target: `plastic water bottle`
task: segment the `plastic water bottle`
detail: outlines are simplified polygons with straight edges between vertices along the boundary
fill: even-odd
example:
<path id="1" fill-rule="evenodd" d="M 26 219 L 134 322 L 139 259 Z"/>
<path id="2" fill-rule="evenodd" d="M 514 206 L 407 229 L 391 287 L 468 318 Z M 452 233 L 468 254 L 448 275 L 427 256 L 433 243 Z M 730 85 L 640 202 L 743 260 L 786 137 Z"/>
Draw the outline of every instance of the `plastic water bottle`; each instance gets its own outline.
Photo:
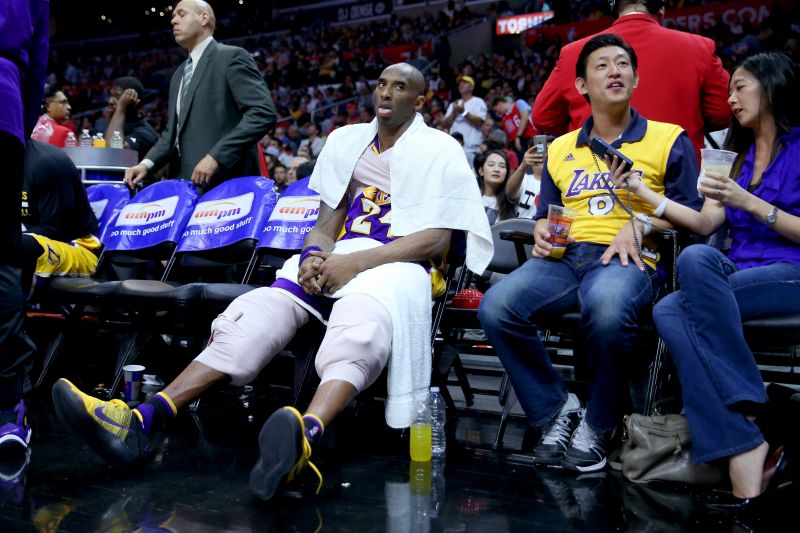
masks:
<path id="1" fill-rule="evenodd" d="M 444 473 L 445 461 L 444 457 L 433 456 L 431 462 L 431 480 L 430 503 L 430 514 L 431 518 L 438 518 L 441 507 L 445 500 L 445 480 Z"/>
<path id="2" fill-rule="evenodd" d="M 415 412 L 415 417 L 411 426 L 410 437 L 410 456 L 412 461 L 417 462 L 427 462 L 431 460 L 432 443 L 431 439 L 432 431 L 430 412 L 427 399 L 418 403 Z"/>
<path id="3" fill-rule="evenodd" d="M 445 456 L 446 446 L 445 424 L 446 420 L 446 406 L 444 400 L 439 391 L 439 387 L 431 387 L 429 401 L 429 406 L 432 430 L 431 437 L 431 448 L 432 456 L 442 458 Z"/>
<path id="4" fill-rule="evenodd" d="M 65 147 L 77 147 L 78 145 L 78 141 L 74 133 L 75 132 L 70 131 L 69 133 L 68 131 L 65 141 Z"/>
<path id="5" fill-rule="evenodd" d="M 114 131 L 111 138 L 110 143 L 110 148 L 123 149 L 123 139 L 121 133 L 118 131 Z"/>
<path id="6" fill-rule="evenodd" d="M 102 133 L 97 133 L 93 140 L 92 146 L 100 148 L 105 148 L 107 147 L 107 143 Z"/>
<path id="7" fill-rule="evenodd" d="M 409 487 L 410 495 L 411 527 L 409 531 L 424 533 L 430 530 L 431 506 L 431 461 L 417 462 L 412 460 L 409 465 Z"/>
<path id="8" fill-rule="evenodd" d="M 79 140 L 79 147 L 91 147 L 93 143 L 91 135 L 89 133 L 88 129 L 83 129 L 80 135 Z"/>

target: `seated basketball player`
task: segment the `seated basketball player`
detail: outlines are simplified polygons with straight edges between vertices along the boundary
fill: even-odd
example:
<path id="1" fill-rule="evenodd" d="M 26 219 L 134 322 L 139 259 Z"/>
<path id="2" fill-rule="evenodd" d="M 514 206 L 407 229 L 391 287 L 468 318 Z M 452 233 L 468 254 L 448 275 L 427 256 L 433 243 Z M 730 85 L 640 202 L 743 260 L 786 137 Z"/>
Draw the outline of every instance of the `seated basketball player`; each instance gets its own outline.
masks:
<path id="1" fill-rule="evenodd" d="M 101 244 L 97 237 L 98 223 L 89 201 L 77 168 L 61 149 L 32 139 L 25 146 L 25 168 L 21 204 L 21 217 L 24 227 L 21 242 L 21 250 L 23 273 L 23 284 L 26 290 L 33 274 L 43 277 L 58 276 L 89 276 L 96 267 Z"/>
<path id="2" fill-rule="evenodd" d="M 482 272 L 492 255 L 491 237 L 476 183 L 459 143 L 444 133 L 427 127 L 416 110 L 423 104 L 425 80 L 416 68 L 402 63 L 385 68 L 373 93 L 377 118 L 371 123 L 343 127 L 330 135 L 312 175 L 311 187 L 320 192 L 322 201 L 317 223 L 306 239 L 302 253 L 286 261 L 272 287 L 257 289 L 238 298 L 214 321 L 209 345 L 165 390 L 132 411 L 121 401 L 103 402 L 84 394 L 63 378 L 54 385 L 53 400 L 59 417 L 107 459 L 117 463 L 132 463 L 148 456 L 150 433 L 214 383 L 228 381 L 238 386 L 250 382 L 310 319 L 320 319 L 328 324 L 315 364 L 322 381 L 304 415 L 291 407 L 280 408 L 266 422 L 259 435 L 260 458 L 250 474 L 251 488 L 265 500 L 307 467 L 323 479 L 308 459 L 326 427 L 355 396 L 377 378 L 390 359 L 386 420 L 393 427 L 407 427 L 412 419 L 414 402 L 427 394 L 430 376 L 431 293 L 440 290 L 440 275 L 432 265 L 439 262 L 447 250 L 453 229 L 467 232 L 467 264 L 472 271 Z"/>

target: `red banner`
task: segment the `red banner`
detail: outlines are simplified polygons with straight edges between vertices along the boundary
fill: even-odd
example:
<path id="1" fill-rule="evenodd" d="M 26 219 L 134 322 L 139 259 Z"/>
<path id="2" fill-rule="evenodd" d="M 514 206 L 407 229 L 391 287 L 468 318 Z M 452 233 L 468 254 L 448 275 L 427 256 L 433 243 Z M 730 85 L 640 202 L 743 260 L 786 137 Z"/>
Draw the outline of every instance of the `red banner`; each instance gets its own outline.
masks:
<path id="1" fill-rule="evenodd" d="M 729 24 L 738 20 L 761 24 L 768 16 L 775 1 L 781 2 L 781 0 L 740 0 L 740 1 L 703 5 L 692 7 L 669 10 L 664 19 L 664 25 L 668 27 L 687 30 L 696 33 L 701 29 L 715 26 L 720 23 Z M 537 27 L 529 30 L 526 36 L 526 42 L 530 44 L 535 42 L 542 38 L 550 40 L 555 37 L 559 37 L 565 41 L 578 39 L 601 31 L 609 27 L 613 21 L 609 16 L 598 20 L 550 26 Z"/>

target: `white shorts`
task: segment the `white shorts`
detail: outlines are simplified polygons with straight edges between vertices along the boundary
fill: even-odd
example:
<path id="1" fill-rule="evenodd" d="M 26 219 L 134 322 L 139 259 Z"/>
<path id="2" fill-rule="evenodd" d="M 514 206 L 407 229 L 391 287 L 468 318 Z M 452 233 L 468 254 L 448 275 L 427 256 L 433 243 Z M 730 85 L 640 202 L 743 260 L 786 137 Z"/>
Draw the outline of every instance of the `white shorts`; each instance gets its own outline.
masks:
<path id="1" fill-rule="evenodd" d="M 237 298 L 212 322 L 210 344 L 195 360 L 230 376 L 233 385 L 244 385 L 253 380 L 259 373 L 292 339 L 297 331 L 311 320 L 310 314 L 286 295 L 267 286 L 249 292 Z M 342 380 L 350 383 L 360 392 L 376 380 L 387 363 L 391 353 L 392 333 L 391 318 L 383 305 L 370 296 L 355 294 L 338 299 L 333 306 L 325 335 L 318 351 L 315 364 L 322 383 L 332 380 Z"/>

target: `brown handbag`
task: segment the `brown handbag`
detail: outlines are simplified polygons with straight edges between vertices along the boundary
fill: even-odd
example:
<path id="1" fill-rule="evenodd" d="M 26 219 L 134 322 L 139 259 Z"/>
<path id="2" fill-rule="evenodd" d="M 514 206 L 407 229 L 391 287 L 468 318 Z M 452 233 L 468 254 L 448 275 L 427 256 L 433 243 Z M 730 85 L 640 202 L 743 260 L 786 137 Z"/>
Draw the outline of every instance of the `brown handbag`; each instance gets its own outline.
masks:
<path id="1" fill-rule="evenodd" d="M 639 414 L 631 414 L 624 417 L 624 430 L 622 448 L 620 457 L 623 475 L 631 481 L 638 483 L 647 483 L 653 481 L 665 481 L 703 485 L 719 483 L 723 474 L 718 467 L 708 464 L 693 464 L 691 454 L 691 438 L 687 420 L 684 415 L 676 414 L 646 416 Z"/>

